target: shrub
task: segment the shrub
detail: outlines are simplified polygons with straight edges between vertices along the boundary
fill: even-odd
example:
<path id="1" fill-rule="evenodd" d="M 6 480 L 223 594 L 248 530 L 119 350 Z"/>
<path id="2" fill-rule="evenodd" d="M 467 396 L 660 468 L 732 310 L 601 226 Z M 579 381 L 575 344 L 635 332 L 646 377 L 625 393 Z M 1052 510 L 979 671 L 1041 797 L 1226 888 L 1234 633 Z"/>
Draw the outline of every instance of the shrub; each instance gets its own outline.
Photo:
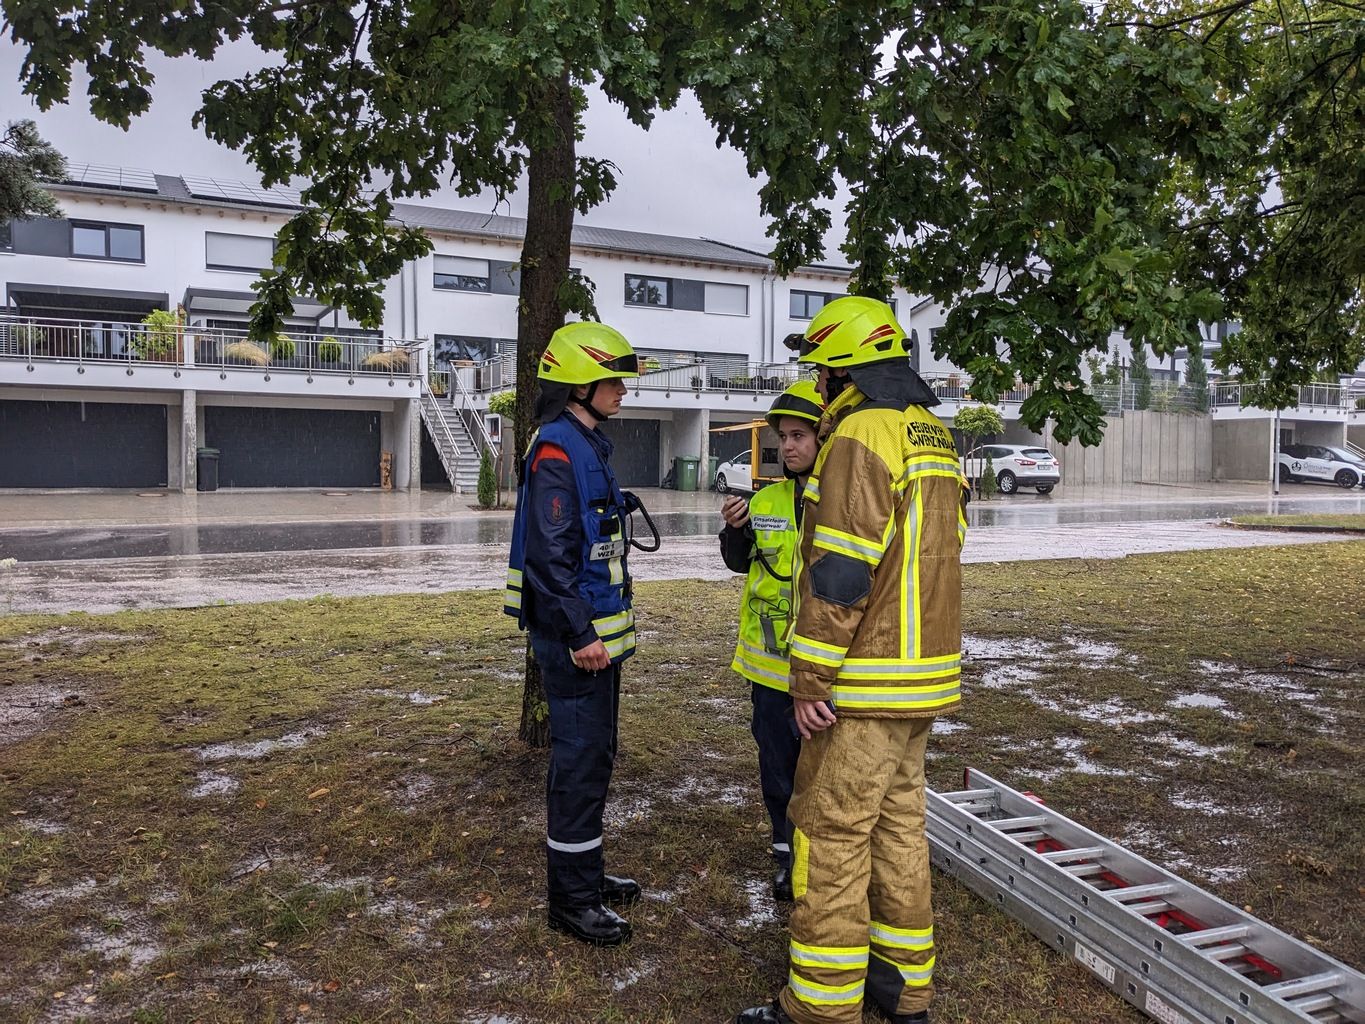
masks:
<path id="1" fill-rule="evenodd" d="M 134 333 L 130 339 L 128 347 L 135 357 L 146 360 L 164 360 L 174 354 L 181 324 L 180 318 L 176 312 L 158 309 L 148 314 L 141 322 L 145 329 Z"/>
<path id="2" fill-rule="evenodd" d="M 486 448 L 481 454 L 479 472 L 477 484 L 477 494 L 480 507 L 485 509 L 492 508 L 497 498 L 497 484 L 494 472 L 493 462 L 489 452 Z"/>
<path id="3" fill-rule="evenodd" d="M 266 352 L 252 342 L 240 341 L 227 344 L 223 350 L 223 363 L 250 366 L 269 366 L 270 359 Z"/>
<path id="4" fill-rule="evenodd" d="M 269 341 L 270 356 L 273 361 L 282 362 L 293 359 L 296 352 L 296 345 L 286 334 L 278 333 Z"/>
<path id="5" fill-rule="evenodd" d="M 340 362 L 343 352 L 341 343 L 335 337 L 325 336 L 318 345 L 317 354 L 318 360 L 323 363 L 336 363 Z"/>
<path id="6" fill-rule="evenodd" d="M 983 498 L 990 498 L 998 491 L 997 480 L 992 457 L 988 454 L 986 458 L 981 476 L 978 482 L 979 492 Z"/>
<path id="7" fill-rule="evenodd" d="M 502 416 L 510 420 L 514 418 L 516 403 L 516 395 L 514 391 L 508 390 L 492 395 L 489 400 L 488 409 L 490 413 Z"/>
<path id="8" fill-rule="evenodd" d="M 372 353 L 366 356 L 360 363 L 360 368 L 364 370 L 386 370 L 392 372 L 404 371 L 408 369 L 409 361 L 407 352 L 400 349 L 394 349 Z"/>

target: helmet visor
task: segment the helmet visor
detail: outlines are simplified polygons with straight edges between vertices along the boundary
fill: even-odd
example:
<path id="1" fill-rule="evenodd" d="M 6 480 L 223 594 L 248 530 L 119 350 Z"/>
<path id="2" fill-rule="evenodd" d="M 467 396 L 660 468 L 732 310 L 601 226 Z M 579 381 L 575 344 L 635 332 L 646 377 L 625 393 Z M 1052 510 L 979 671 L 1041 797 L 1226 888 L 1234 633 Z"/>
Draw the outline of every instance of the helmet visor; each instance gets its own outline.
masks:
<path id="1" fill-rule="evenodd" d="M 601 363 L 603 368 L 614 373 L 635 375 L 639 375 L 639 360 L 637 354 L 631 353 L 610 359 Z"/>

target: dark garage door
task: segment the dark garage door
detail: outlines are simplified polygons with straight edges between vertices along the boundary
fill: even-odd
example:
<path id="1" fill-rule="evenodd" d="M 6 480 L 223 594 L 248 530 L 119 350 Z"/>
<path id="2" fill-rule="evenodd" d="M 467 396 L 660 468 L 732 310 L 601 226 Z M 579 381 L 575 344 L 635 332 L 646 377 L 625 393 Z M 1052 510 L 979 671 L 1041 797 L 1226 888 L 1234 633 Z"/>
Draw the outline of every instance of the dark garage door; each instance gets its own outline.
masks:
<path id="1" fill-rule="evenodd" d="M 380 435 L 380 413 L 370 410 L 329 410 L 211 406 L 204 408 L 204 446 L 220 449 L 219 487 L 374 487 L 379 485 Z"/>
<path id="2" fill-rule="evenodd" d="M 162 405 L 80 402 L 0 401 L 0 488 L 133 488 L 164 487 L 167 483 L 167 407 Z"/>
<path id="3" fill-rule="evenodd" d="M 659 421 L 640 419 L 612 419 L 601 425 L 602 432 L 613 442 L 614 448 L 611 463 L 621 487 L 658 487 L 662 477 L 659 465 Z"/>

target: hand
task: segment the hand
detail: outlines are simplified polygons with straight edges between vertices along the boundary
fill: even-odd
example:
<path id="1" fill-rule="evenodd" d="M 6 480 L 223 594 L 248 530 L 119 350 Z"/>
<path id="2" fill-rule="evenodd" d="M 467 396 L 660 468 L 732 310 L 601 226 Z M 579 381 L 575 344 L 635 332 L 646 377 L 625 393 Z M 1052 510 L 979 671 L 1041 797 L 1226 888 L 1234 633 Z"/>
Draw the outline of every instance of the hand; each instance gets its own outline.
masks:
<path id="1" fill-rule="evenodd" d="M 581 670 L 596 672 L 608 668 L 610 664 L 610 657 L 602 641 L 599 639 L 582 648 L 571 652 L 571 659 L 574 665 Z"/>
<path id="2" fill-rule="evenodd" d="M 743 527 L 749 520 L 749 504 L 744 498 L 734 495 L 730 495 L 725 500 L 722 506 L 721 513 L 727 525 L 737 529 Z"/>
<path id="3" fill-rule="evenodd" d="M 803 739 L 811 739 L 815 733 L 825 730 L 835 724 L 837 720 L 835 713 L 825 701 L 811 701 L 794 699 L 794 715 L 798 730 Z"/>

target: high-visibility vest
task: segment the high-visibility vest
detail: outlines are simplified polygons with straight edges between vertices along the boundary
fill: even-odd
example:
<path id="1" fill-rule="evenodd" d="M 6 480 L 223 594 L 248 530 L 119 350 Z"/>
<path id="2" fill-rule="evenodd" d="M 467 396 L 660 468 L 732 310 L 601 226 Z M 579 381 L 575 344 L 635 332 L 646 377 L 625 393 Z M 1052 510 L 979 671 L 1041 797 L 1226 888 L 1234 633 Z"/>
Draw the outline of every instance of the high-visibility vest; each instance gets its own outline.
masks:
<path id="1" fill-rule="evenodd" d="M 750 522 L 754 535 L 754 548 L 740 609 L 738 640 L 731 668 L 749 681 L 784 692 L 788 690 L 788 637 L 793 609 L 791 574 L 793 559 L 799 537 L 799 526 L 796 515 L 796 480 L 788 479 L 764 487 L 750 500 Z"/>
<path id="2" fill-rule="evenodd" d="M 575 584 L 580 595 L 594 609 L 592 623 L 613 662 L 621 662 L 636 650 L 636 636 L 627 565 L 626 503 L 609 464 L 568 418 L 570 412 L 540 427 L 528 448 L 527 464 L 532 466 L 537 448 L 543 444 L 557 444 L 566 454 L 575 479 L 582 536 L 579 571 Z M 523 583 L 528 488 L 531 472 L 523 473 L 515 515 L 503 611 L 518 619 L 519 626 L 526 628 Z"/>

